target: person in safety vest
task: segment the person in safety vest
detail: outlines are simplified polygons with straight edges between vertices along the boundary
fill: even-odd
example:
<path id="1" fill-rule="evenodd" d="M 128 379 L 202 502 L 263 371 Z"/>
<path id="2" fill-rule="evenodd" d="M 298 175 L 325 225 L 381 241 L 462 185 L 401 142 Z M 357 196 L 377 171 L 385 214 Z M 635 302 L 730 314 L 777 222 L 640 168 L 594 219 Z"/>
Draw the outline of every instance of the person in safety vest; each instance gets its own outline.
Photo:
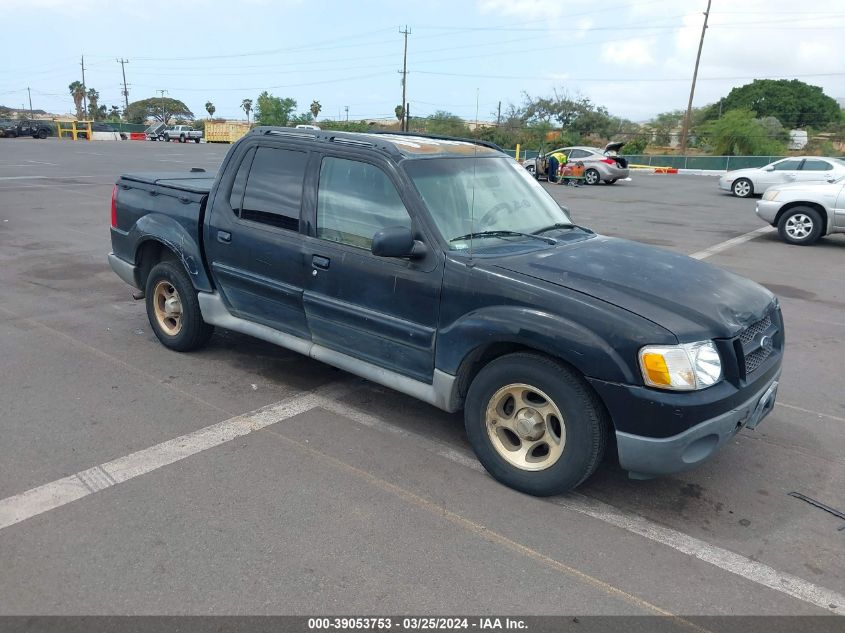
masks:
<path id="1" fill-rule="evenodd" d="M 550 182 L 558 182 L 558 178 L 562 173 L 563 168 L 566 164 L 568 159 L 566 153 L 560 151 L 552 153 L 549 157 L 548 180 Z"/>

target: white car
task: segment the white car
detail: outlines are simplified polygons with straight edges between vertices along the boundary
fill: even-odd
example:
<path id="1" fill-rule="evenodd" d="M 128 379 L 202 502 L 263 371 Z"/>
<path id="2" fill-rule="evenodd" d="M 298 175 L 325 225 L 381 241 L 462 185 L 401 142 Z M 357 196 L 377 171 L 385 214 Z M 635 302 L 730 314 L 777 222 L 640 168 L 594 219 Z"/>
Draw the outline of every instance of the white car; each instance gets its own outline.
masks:
<path id="1" fill-rule="evenodd" d="M 779 160 L 763 167 L 733 170 L 720 177 L 719 182 L 720 189 L 732 192 L 736 197 L 745 198 L 755 195 L 760 195 L 771 186 L 796 182 L 819 181 L 830 181 L 845 175 L 845 162 L 841 159 L 825 157 L 811 157 L 792 157 Z"/>
<path id="2" fill-rule="evenodd" d="M 836 233 L 845 233 L 845 175 L 832 182 L 814 183 L 800 183 L 772 187 L 766 190 L 761 200 L 757 201 L 756 212 L 761 219 L 778 228 L 780 237 L 787 243 L 799 245 L 810 245 L 823 236 Z"/>

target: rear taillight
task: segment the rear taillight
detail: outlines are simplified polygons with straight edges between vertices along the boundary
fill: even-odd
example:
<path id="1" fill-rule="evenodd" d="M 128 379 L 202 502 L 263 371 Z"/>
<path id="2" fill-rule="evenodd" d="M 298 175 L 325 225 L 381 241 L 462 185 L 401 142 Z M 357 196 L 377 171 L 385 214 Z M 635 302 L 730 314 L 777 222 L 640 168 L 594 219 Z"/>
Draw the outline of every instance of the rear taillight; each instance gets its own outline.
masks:
<path id="1" fill-rule="evenodd" d="M 600 162 L 613 165 L 616 161 L 610 158 L 603 158 L 605 159 L 601 159 Z"/>
<path id="2" fill-rule="evenodd" d="M 111 201 L 111 228 L 117 228 L 116 198 L 118 189 L 116 185 L 115 185 L 112 192 Z"/>

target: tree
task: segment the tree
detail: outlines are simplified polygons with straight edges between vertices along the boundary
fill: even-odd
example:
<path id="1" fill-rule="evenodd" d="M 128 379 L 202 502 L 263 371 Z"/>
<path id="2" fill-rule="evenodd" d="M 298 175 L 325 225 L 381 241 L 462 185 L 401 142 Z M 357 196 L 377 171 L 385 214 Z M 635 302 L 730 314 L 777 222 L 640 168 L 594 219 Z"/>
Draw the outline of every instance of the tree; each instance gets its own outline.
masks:
<path id="1" fill-rule="evenodd" d="M 431 134 L 466 137 L 470 134 L 470 130 L 467 124 L 458 116 L 445 111 L 436 111 L 435 113 L 425 118 L 421 122 L 426 132 Z"/>
<path id="2" fill-rule="evenodd" d="M 213 117 L 213 115 L 216 110 L 216 109 L 213 103 L 209 101 L 205 103 L 205 108 L 209 115 L 209 118 Z"/>
<path id="3" fill-rule="evenodd" d="M 402 122 L 404 118 L 404 115 L 405 111 L 403 106 L 401 105 L 397 105 L 394 110 L 395 115 L 398 121 Z"/>
<path id="4" fill-rule="evenodd" d="M 98 91 L 93 88 L 89 88 L 87 92 L 88 109 L 87 114 L 89 119 L 97 121 L 102 113 L 98 104 L 99 98 L 100 96 Z"/>
<path id="5" fill-rule="evenodd" d="M 241 104 L 241 108 L 245 111 L 247 117 L 247 121 L 249 124 L 249 117 L 253 107 L 253 103 L 251 99 L 244 99 Z"/>
<path id="6" fill-rule="evenodd" d="M 255 121 L 261 125 L 287 126 L 297 105 L 295 100 L 291 98 L 282 98 L 276 97 L 264 90 L 258 97 L 255 112 Z"/>
<path id="7" fill-rule="evenodd" d="M 150 118 L 162 122 L 167 126 L 170 122 L 172 117 L 177 116 L 185 117 L 188 119 L 194 119 L 194 115 L 186 105 L 179 100 L 167 97 L 155 97 L 130 103 L 123 114 L 129 123 L 143 123 Z"/>
<path id="8" fill-rule="evenodd" d="M 117 105 L 112 105 L 108 112 L 108 119 L 112 121 L 120 121 L 121 113 L 120 109 Z"/>
<path id="9" fill-rule="evenodd" d="M 714 152 L 719 155 L 775 155 L 784 154 L 786 147 L 785 142 L 776 136 L 772 136 L 770 131 L 764 123 L 754 117 L 754 112 L 747 109 L 739 109 L 726 112 L 721 118 L 707 123 L 700 127 L 700 133 L 705 143 L 712 146 Z"/>
<path id="10" fill-rule="evenodd" d="M 322 108 L 321 104 L 316 100 L 312 100 L 310 107 L 310 111 L 313 116 L 314 120 L 316 120 Z"/>
<path id="11" fill-rule="evenodd" d="M 809 85 L 798 80 L 780 80 L 762 79 L 734 89 L 714 107 L 710 109 L 710 117 L 720 106 L 723 112 L 740 109 L 752 110 L 759 117 L 776 117 L 786 128 L 797 128 L 811 126 L 820 128 L 838 120 L 840 116 L 840 108 L 836 100 L 824 94 L 821 87 Z"/>
<path id="12" fill-rule="evenodd" d="M 85 94 L 84 86 L 78 81 L 74 81 L 69 86 L 69 90 L 72 97 L 73 98 L 76 111 L 76 116 L 77 120 L 84 119 L 85 115 L 83 107 L 83 101 Z"/>

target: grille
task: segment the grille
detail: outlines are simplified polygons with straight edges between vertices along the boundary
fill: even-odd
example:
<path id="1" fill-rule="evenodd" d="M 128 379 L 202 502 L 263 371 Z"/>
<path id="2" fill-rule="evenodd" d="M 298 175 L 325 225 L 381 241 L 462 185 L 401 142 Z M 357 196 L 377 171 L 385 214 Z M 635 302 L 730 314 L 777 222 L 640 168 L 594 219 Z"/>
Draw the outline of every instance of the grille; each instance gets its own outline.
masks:
<path id="1" fill-rule="evenodd" d="M 767 316 L 748 327 L 740 336 L 741 342 L 746 345 L 752 342 L 756 336 L 764 332 L 770 328 L 772 324 L 770 316 Z"/>
<path id="2" fill-rule="evenodd" d="M 746 371 L 747 375 L 753 372 L 772 354 L 773 348 L 772 343 L 767 343 L 767 345 L 757 349 L 747 355 L 745 361 Z"/>
<path id="3" fill-rule="evenodd" d="M 777 331 L 773 326 L 771 315 L 767 316 L 751 325 L 742 332 L 739 338 L 746 353 L 744 359 L 745 371 L 746 377 L 757 370 L 774 352 L 774 347 L 773 338 Z M 758 337 L 763 333 L 768 333 L 766 341 L 764 345 L 756 347 L 750 351 L 746 351 L 750 345 L 754 344 Z"/>

